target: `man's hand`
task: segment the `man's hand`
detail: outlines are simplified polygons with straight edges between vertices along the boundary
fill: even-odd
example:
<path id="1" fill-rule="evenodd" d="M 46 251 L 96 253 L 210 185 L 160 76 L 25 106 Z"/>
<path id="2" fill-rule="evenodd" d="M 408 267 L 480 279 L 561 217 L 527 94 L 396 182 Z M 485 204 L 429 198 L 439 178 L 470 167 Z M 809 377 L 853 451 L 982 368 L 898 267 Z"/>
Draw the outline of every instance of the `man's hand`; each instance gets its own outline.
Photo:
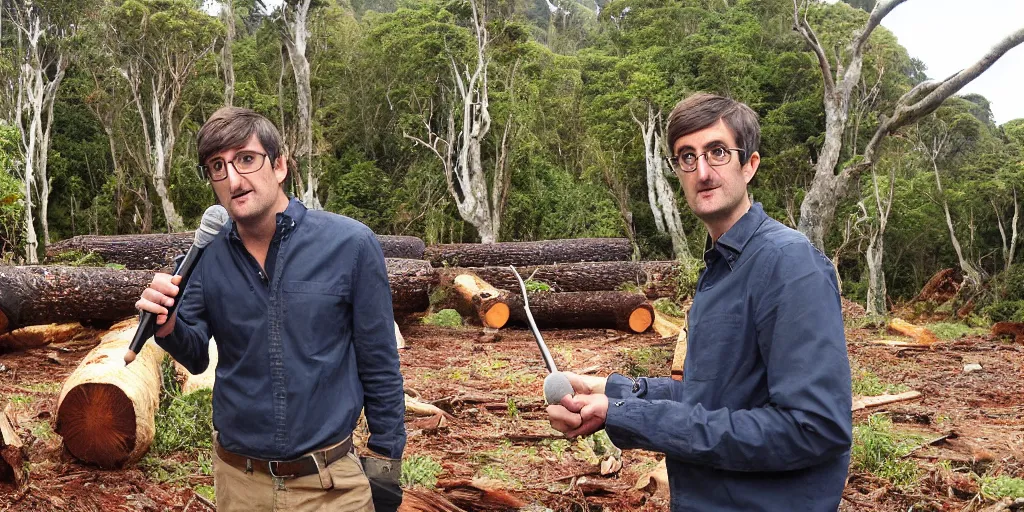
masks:
<path id="1" fill-rule="evenodd" d="M 547 407 L 551 426 L 562 433 L 568 438 L 589 435 L 603 428 L 607 414 L 608 406 L 608 399 L 606 395 L 599 393 L 593 394 L 579 394 L 574 397 L 565 396 L 559 405 L 551 405 Z"/>
<path id="2" fill-rule="evenodd" d="M 570 372 L 563 372 L 568 378 L 576 395 L 583 394 L 587 395 L 592 394 L 603 394 L 607 380 L 605 377 L 589 376 L 580 375 Z"/>
<path id="3" fill-rule="evenodd" d="M 179 294 L 179 287 L 182 277 L 163 273 L 156 273 L 148 288 L 144 290 L 140 299 L 135 305 L 137 309 L 150 312 L 157 315 L 156 323 L 159 327 L 154 334 L 158 337 L 165 337 L 172 332 L 175 322 L 175 318 L 168 319 L 168 308 L 174 304 L 174 298 Z"/>

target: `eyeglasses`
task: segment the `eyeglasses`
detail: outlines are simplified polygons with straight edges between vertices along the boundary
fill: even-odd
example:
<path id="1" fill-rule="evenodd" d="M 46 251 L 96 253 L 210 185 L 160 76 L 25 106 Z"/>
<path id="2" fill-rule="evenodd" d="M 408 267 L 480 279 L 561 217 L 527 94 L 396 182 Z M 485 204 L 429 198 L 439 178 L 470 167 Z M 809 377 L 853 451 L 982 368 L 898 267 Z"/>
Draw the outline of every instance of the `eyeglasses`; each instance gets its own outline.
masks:
<path id="1" fill-rule="evenodd" d="M 199 171 L 205 174 L 212 182 L 221 181 L 227 178 L 228 174 L 228 164 L 232 164 L 238 174 L 248 174 L 257 171 L 263 167 L 267 154 L 250 151 L 240 151 L 235 154 L 234 160 L 226 161 L 221 158 L 214 159 L 205 164 L 198 164 Z"/>
<path id="2" fill-rule="evenodd" d="M 670 157 L 664 157 L 674 171 L 687 173 L 696 171 L 697 163 L 700 157 L 704 156 L 709 165 L 717 167 L 730 163 L 732 152 L 745 152 L 745 150 L 738 148 L 728 148 L 721 146 L 717 146 L 699 154 L 689 151 Z"/>

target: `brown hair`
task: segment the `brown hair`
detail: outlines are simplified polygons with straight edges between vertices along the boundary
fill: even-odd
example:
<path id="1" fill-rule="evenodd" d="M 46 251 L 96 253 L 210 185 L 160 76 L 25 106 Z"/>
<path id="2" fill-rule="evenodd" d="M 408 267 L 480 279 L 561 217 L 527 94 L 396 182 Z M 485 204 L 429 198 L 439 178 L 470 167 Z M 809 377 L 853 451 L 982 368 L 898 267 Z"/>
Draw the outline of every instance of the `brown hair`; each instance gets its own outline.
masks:
<path id="1" fill-rule="evenodd" d="M 281 152 L 283 138 L 270 120 L 252 110 L 238 107 L 222 107 L 212 114 L 197 133 L 197 146 L 199 163 L 204 165 L 211 156 L 226 150 L 240 148 L 246 145 L 251 137 L 255 134 L 267 153 L 273 168 Z"/>
<path id="2" fill-rule="evenodd" d="M 739 148 L 744 149 L 739 162 L 744 165 L 758 148 L 760 139 L 760 129 L 757 114 L 749 106 L 729 98 L 705 93 L 697 93 L 686 98 L 678 103 L 669 115 L 667 128 L 669 149 L 671 152 L 679 138 L 711 126 L 721 120 L 732 133 Z"/>

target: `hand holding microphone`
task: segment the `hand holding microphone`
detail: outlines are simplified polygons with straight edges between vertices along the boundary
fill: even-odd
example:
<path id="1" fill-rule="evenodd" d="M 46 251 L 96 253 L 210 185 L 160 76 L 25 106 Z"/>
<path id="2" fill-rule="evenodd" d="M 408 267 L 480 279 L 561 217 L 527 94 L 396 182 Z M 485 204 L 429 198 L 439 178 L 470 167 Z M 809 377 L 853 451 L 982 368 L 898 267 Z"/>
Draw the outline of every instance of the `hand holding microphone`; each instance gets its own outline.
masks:
<path id="1" fill-rule="evenodd" d="M 136 305 L 142 312 L 136 333 L 124 357 L 126 365 L 132 362 L 141 350 L 147 340 L 155 334 L 162 336 L 169 334 L 174 324 L 174 314 L 181 301 L 180 292 L 184 289 L 190 274 L 205 248 L 218 234 L 229 218 L 226 210 L 220 205 L 213 205 L 204 212 L 200 227 L 196 230 L 193 244 L 187 252 L 173 275 L 157 273 L 150 285 L 143 293 Z M 162 326 L 158 331 L 156 325 Z"/>

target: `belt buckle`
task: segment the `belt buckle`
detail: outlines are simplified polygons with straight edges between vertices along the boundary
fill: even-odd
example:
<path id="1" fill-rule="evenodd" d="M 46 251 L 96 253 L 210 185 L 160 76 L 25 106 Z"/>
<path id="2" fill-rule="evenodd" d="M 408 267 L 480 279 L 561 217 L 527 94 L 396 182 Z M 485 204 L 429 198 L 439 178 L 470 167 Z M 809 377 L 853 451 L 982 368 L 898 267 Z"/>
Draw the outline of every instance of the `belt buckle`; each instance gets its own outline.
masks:
<path id="1" fill-rule="evenodd" d="M 268 461 L 268 469 L 271 476 L 277 478 L 285 478 L 292 475 L 281 475 L 277 474 L 276 468 L 277 468 L 281 461 Z"/>

